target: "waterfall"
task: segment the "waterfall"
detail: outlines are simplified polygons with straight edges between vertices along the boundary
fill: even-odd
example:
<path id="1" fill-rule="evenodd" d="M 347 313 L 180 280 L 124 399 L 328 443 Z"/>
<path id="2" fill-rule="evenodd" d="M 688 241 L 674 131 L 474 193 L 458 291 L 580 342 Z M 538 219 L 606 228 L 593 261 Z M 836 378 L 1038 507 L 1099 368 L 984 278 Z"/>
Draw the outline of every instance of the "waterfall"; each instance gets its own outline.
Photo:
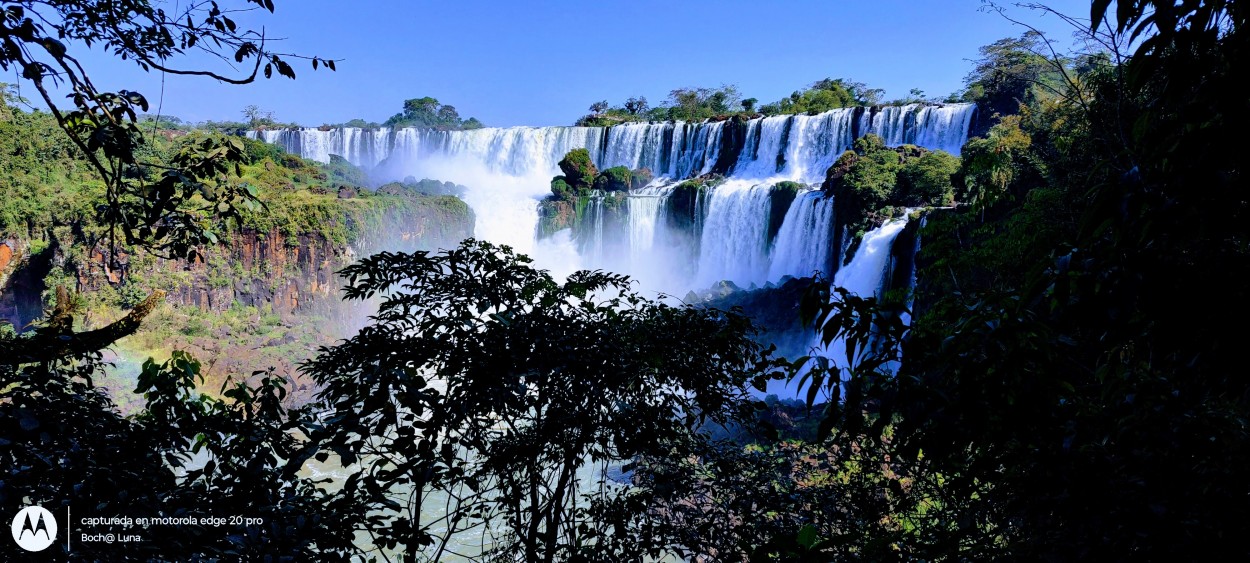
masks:
<path id="1" fill-rule="evenodd" d="M 553 251 L 552 246 L 535 242 L 538 201 L 547 195 L 560 159 L 571 150 L 585 147 L 600 170 L 615 166 L 650 169 L 657 178 L 650 187 L 631 192 L 620 209 L 606 210 L 602 200 L 587 203 L 590 232 L 583 228 L 560 240 L 574 246 L 580 267 L 600 267 L 663 283 L 654 287 L 676 292 L 728 278 L 741 285 L 832 270 L 831 228 L 834 202 L 817 192 L 802 192 L 786 212 L 775 242 L 768 244 L 769 187 L 783 180 L 820 184 L 828 167 L 864 133 L 876 133 L 892 145 L 908 143 L 957 153 L 966 139 L 975 108 L 974 104 L 911 104 L 906 106 L 837 109 L 815 115 L 771 116 L 739 122 L 697 122 L 632 123 L 606 127 L 520 127 L 451 131 L 424 129 L 357 128 L 273 130 L 247 133 L 304 157 L 325 162 L 335 153 L 364 168 L 377 183 L 410 177 L 438 179 L 468 186 L 465 198 L 478 217 L 475 236 L 528 253 Z M 666 231 L 666 202 L 672 183 L 715 170 L 727 172 L 728 180 L 696 198 L 695 206 L 707 205 L 693 214 L 689 237 Z"/>
<path id="2" fill-rule="evenodd" d="M 597 193 L 590 197 L 584 212 L 584 220 L 586 224 L 577 234 L 582 237 L 578 242 L 580 254 L 591 264 L 597 264 L 602 263 L 604 255 L 605 238 L 604 227 L 606 211 L 604 204 L 604 198 L 602 194 Z"/>
<path id="3" fill-rule="evenodd" d="M 627 201 L 628 223 L 630 258 L 631 265 L 636 267 L 640 266 L 649 258 L 656 236 L 657 220 L 663 199 L 667 194 L 666 190 L 660 188 L 648 187 L 631 194 Z"/>
<path id="4" fill-rule="evenodd" d="M 782 145 L 785 140 L 785 131 L 793 116 L 775 116 L 751 121 L 748 127 L 748 133 L 743 149 L 733 170 L 733 175 L 754 178 L 767 178 L 776 175 L 779 171 L 778 155 L 782 155 Z"/>
<path id="5" fill-rule="evenodd" d="M 866 234 L 850 263 L 837 271 L 832 280 L 832 285 L 844 288 L 854 295 L 881 298 L 887 288 L 887 281 L 892 273 L 889 269 L 891 248 L 895 240 L 908 223 L 908 218 L 904 217 L 890 221 Z M 825 347 L 818 333 L 811 336 L 810 347 L 817 356 L 828 358 L 832 365 L 844 368 L 847 364 L 845 340 L 836 339 Z M 800 394 L 798 389 L 781 381 L 769 381 L 766 392 L 785 398 L 804 399 L 806 394 Z M 796 206 L 804 200 L 800 199 L 795 202 Z"/>
<path id="6" fill-rule="evenodd" d="M 383 180 L 398 179 L 404 167 L 396 161 L 411 162 L 441 157 L 472 162 L 486 169 L 516 176 L 538 171 L 555 174 L 556 163 L 573 148 L 587 148 L 600 169 L 615 166 L 651 169 L 655 174 L 681 179 L 709 172 L 720 154 L 725 122 L 630 123 L 609 127 L 531 127 L 487 128 L 465 131 L 378 128 L 286 129 L 247 132 L 248 136 L 279 145 L 289 152 L 325 163 L 333 153 L 369 170 L 382 166 Z M 911 105 L 876 108 L 841 108 L 815 115 L 772 116 L 747 121 L 747 135 L 731 175 L 758 178 L 778 175 L 810 183 L 819 181 L 828 165 L 851 146 L 856 136 L 871 132 L 879 135 L 890 145 L 909 143 L 957 154 L 966 138 L 975 108 L 974 104 Z"/>
<path id="7" fill-rule="evenodd" d="M 833 285 L 847 289 L 852 293 L 866 297 L 870 296 L 881 297 L 885 288 L 885 281 L 889 274 L 886 267 L 890 259 L 890 249 L 895 239 L 907 223 L 907 217 L 894 219 L 864 235 L 862 242 L 849 264 L 838 270 L 833 279 Z"/>
<path id="8" fill-rule="evenodd" d="M 799 195 L 788 210 L 774 245 L 768 279 L 777 280 L 784 276 L 807 277 L 818 271 L 828 276 L 833 270 L 833 236 L 832 229 L 834 213 L 833 198 L 820 191 L 809 191 Z"/>
<path id="9" fill-rule="evenodd" d="M 891 275 L 890 266 L 892 245 L 909 220 L 905 217 L 892 220 L 865 235 L 851 262 L 837 272 L 833 279 L 833 285 L 844 288 L 854 294 L 864 297 L 872 296 L 881 299 L 887 288 L 887 281 Z M 831 360 L 833 364 L 841 368 L 846 368 L 852 360 L 857 362 L 862 359 L 864 351 L 859 349 L 856 358 L 847 358 L 846 341 L 840 338 L 830 343 L 822 354 Z M 894 369 L 898 366 L 886 366 Z M 821 347 L 818 341 L 816 347 Z"/>
<path id="10" fill-rule="evenodd" d="M 941 106 L 912 104 L 903 106 L 883 107 L 880 111 L 865 115 L 861 130 L 875 133 L 882 137 L 887 145 L 895 146 L 905 144 L 913 144 L 934 150 L 943 150 L 957 155 L 966 139 L 974 112 L 968 107 L 971 104 L 956 104 Z"/>
<path id="11" fill-rule="evenodd" d="M 703 227 L 697 274 L 697 287 L 704 287 L 721 280 L 730 280 L 742 285 L 753 283 L 762 284 L 768 269 L 768 253 L 766 232 L 768 221 L 769 185 L 758 185 L 746 180 L 730 180 L 712 191 L 707 218 Z"/>
<path id="12" fill-rule="evenodd" d="M 813 116 L 794 116 L 786 146 L 785 161 L 785 175 L 807 183 L 820 183 L 824 178 L 825 172 L 841 154 L 852 146 L 855 139 L 854 117 L 857 111 L 854 107 L 832 111 Z"/>

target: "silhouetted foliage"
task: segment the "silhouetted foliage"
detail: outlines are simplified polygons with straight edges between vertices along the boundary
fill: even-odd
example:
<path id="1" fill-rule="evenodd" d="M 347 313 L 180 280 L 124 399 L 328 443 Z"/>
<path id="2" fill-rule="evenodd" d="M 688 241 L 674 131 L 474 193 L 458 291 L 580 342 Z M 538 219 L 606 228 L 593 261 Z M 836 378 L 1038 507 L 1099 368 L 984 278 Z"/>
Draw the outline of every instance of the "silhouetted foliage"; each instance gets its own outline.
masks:
<path id="1" fill-rule="evenodd" d="M 746 382 L 775 368 L 752 337 L 751 322 L 737 313 L 651 302 L 632 292 L 628 278 L 600 272 L 578 272 L 561 284 L 507 249 L 469 239 L 457 249 L 436 254 L 378 254 L 346 269 L 349 299 L 386 296 L 372 324 L 338 346 L 326 349 L 304 368 L 322 386 L 318 398 L 332 423 L 312 436 L 322 459 L 329 452 L 351 469 L 340 495 L 344 502 L 359 499 L 380 510 L 367 524 L 375 544 L 438 561 L 454 534 L 482 534 L 491 560 L 562 561 L 621 561 L 670 546 L 662 529 L 641 535 L 630 527 L 647 514 L 636 509 L 641 499 L 658 493 L 639 480 L 631 488 L 607 482 L 603 470 L 609 465 L 639 459 L 679 461 L 708 437 L 694 430 L 701 422 L 724 421 L 744 408 Z M 445 504 L 445 516 L 421 519 L 417 514 L 434 499 Z"/>
<path id="2" fill-rule="evenodd" d="M 963 186 L 979 204 L 933 215 L 922 235 L 916 321 L 910 329 L 897 324 L 899 310 L 869 301 L 828 300 L 828 290 L 814 289 L 808 310 L 822 312 L 823 338 L 850 337 L 864 354 L 814 382 L 845 398 L 825 411 L 834 436 L 868 434 L 884 445 L 900 472 L 940 494 L 928 508 L 926 530 L 917 536 L 925 560 L 1189 560 L 1201 553 L 1237 560 L 1248 552 L 1241 538 L 1250 530 L 1240 500 L 1250 494 L 1242 469 L 1250 462 L 1249 387 L 1239 373 L 1237 347 L 1246 332 L 1226 322 L 1244 317 L 1250 260 L 1240 151 L 1227 141 L 1247 127 L 1247 108 L 1236 92 L 1237 69 L 1246 64 L 1245 11 L 1228 2 L 1118 2 L 1103 26 L 1111 1 L 1093 2 L 1095 39 L 1116 57 L 1127 36 L 1137 35 L 1136 52 L 1109 65 L 1085 56 L 1048 100 L 1025 94 L 1004 79 L 1001 97 L 1024 103 L 1021 114 L 964 147 Z"/>

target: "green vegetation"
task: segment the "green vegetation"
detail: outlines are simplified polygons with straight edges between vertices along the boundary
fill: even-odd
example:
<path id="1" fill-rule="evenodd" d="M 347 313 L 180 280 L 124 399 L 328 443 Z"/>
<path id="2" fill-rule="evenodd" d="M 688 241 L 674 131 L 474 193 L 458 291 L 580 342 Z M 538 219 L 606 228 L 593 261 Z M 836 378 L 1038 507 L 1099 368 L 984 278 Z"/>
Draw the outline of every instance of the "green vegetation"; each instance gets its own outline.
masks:
<path id="1" fill-rule="evenodd" d="M 384 125 L 397 128 L 406 127 L 433 128 L 443 130 L 466 130 L 482 128 L 483 124 L 475 118 L 462 119 L 454 106 L 441 104 L 436 98 L 426 97 L 404 100 L 402 111 L 387 119 Z"/>
<path id="2" fill-rule="evenodd" d="M 24 112 L 6 104 L 0 107 L 7 117 L 0 121 L 0 195 L 0 238 L 16 237 L 28 240 L 35 238 L 52 225 L 80 222 L 95 216 L 94 203 L 103 198 L 104 187 L 93 175 L 87 164 L 77 157 L 79 150 L 58 131 L 54 117 L 44 112 Z"/>
<path id="3" fill-rule="evenodd" d="M 942 151 L 931 151 L 911 144 L 889 149 L 878 135 L 868 134 L 855 141 L 854 150 L 844 152 L 828 171 L 822 189 L 836 197 L 835 211 L 839 233 L 843 226 L 851 236 L 844 259 L 850 261 L 863 235 L 906 207 L 943 206 L 953 204 L 955 192 L 952 179 L 959 171 L 960 159 Z"/>
<path id="4" fill-rule="evenodd" d="M 553 178 L 551 184 L 552 196 L 558 200 L 571 201 L 576 198 L 589 195 L 594 186 L 598 171 L 586 149 L 576 149 L 566 154 L 558 164 L 564 174 Z"/>
<path id="5" fill-rule="evenodd" d="M 131 544 L 81 542 L 72 557 L 85 560 L 315 559 L 350 549 L 353 533 L 332 523 L 351 514 L 323 504 L 324 495 L 312 481 L 284 474 L 278 466 L 294 452 L 291 422 L 301 417 L 284 409 L 285 381 L 260 373 L 256 384 L 231 386 L 220 401 L 194 391 L 200 364 L 180 353 L 164 364 L 146 362 L 136 388 L 148 405 L 139 415 L 124 418 L 94 382 L 103 370 L 101 351 L 134 331 L 165 296 L 160 291 L 139 302 L 126 317 L 95 330 L 75 331 L 81 301 L 59 287 L 55 307 L 40 330 L 20 336 L 0 332 L 0 464 L 11 469 L 0 483 L 0 508 L 11 513 L 34 503 L 59 514 L 71 506 L 92 508 L 95 516 L 118 517 L 174 515 L 201 518 L 250 513 L 261 517 L 237 534 L 215 534 L 200 526 L 171 526 Z M 296 76 L 286 56 L 267 50 L 263 32 L 240 26 L 230 18 L 245 8 L 275 9 L 271 0 L 253 0 L 220 8 L 216 3 L 188 4 L 170 16 L 148 0 L 121 0 L 115 3 L 6 1 L 0 21 L 0 67 L 20 74 L 48 106 L 58 133 L 49 135 L 45 116 L 18 117 L 5 102 L 0 121 L 40 132 L 44 138 L 9 139 L 0 158 L 15 173 L 3 184 L 4 230 L 21 237 L 89 241 L 84 254 L 119 264 L 124 248 L 194 258 L 196 249 L 219 241 L 214 230 L 256 204 L 257 194 L 228 174 L 244 159 L 242 141 L 206 134 L 161 151 L 136 124 L 136 113 L 148 111 L 146 98 L 134 91 L 99 92 L 76 57 L 84 44 L 97 46 L 148 71 L 203 75 L 241 85 L 262 76 Z M 224 75 L 209 69 L 186 69 L 181 54 L 195 47 L 251 70 L 247 75 Z M 53 81 L 59 92 L 73 92 L 64 108 L 49 91 Z M 332 60 L 306 57 L 316 66 L 335 67 Z M 83 530 L 65 521 L 63 535 Z M 64 196 L 66 210 L 48 212 Z M 68 557 L 58 544 L 51 557 Z M 73 204 L 85 205 L 93 212 L 81 213 Z M 98 532 L 123 532 L 119 526 Z"/>
<path id="6" fill-rule="evenodd" d="M 595 176 L 594 189 L 601 191 L 626 191 L 639 189 L 650 183 L 652 178 L 650 169 L 631 170 L 622 166 L 613 166 Z"/>
<path id="7" fill-rule="evenodd" d="M 1027 156 L 1031 143 L 1030 135 L 1021 129 L 1021 117 L 1016 114 L 1004 117 L 992 127 L 984 138 L 972 138 L 965 144 L 962 153 L 965 164 L 959 171 L 957 180 L 959 200 L 982 205 L 991 204 L 1004 195 L 1011 184 L 1018 180 L 1027 165 L 1023 160 Z"/>
<path id="8" fill-rule="evenodd" d="M 622 166 L 618 166 L 603 170 L 594 180 L 594 189 L 605 192 L 613 192 L 628 191 L 633 186 L 633 180 L 632 173 L 629 168 Z"/>
<path id="9" fill-rule="evenodd" d="M 865 84 L 841 79 L 832 79 L 826 78 L 813 84 L 803 91 L 795 91 L 788 97 L 771 104 L 760 106 L 760 112 L 766 115 L 793 114 L 814 114 L 840 108 L 860 106 L 871 106 L 880 104 L 883 90 L 869 88 Z"/>
<path id="10" fill-rule="evenodd" d="M 589 152 L 585 149 L 574 149 L 558 163 L 564 175 L 554 177 L 551 182 L 552 194 L 541 201 L 539 207 L 539 220 L 536 236 L 544 238 L 566 228 L 573 228 L 575 236 L 581 233 L 587 209 L 593 204 L 602 206 L 605 219 L 614 226 L 623 219 L 626 209 L 626 200 L 629 190 L 641 188 L 653 179 L 650 169 L 631 170 L 624 166 L 612 167 L 600 172 L 592 162 Z"/>
<path id="11" fill-rule="evenodd" d="M 634 292 L 627 277 L 599 272 L 578 272 L 562 284 L 529 265 L 529 259 L 481 242 L 468 241 L 457 250 L 436 254 L 380 254 L 347 268 L 349 298 L 386 295 L 374 322 L 357 336 L 323 352 L 305 368 L 320 385 L 319 400 L 336 423 L 310 435 L 310 450 L 336 454 L 344 467 L 353 467 L 338 498 L 381 510 L 369 524 L 375 543 L 440 561 L 452 533 L 491 530 L 486 557 L 532 561 L 638 561 L 673 541 L 675 535 L 659 526 L 640 534 L 647 513 L 637 510 L 655 499 L 670 499 L 674 489 L 638 482 L 636 487 L 600 486 L 582 470 L 583 464 L 624 458 L 676 463 L 707 444 L 708 435 L 694 430 L 701 423 L 725 422 L 745 397 L 745 381 L 774 369 L 774 363 L 751 338 L 751 323 L 739 314 L 689 306 L 675 307 L 652 302 Z M 423 503 L 433 497 L 450 498 L 441 516 L 417 518 Z"/>
<path id="12" fill-rule="evenodd" d="M 708 175 L 685 180 L 674 187 L 667 201 L 666 207 L 668 224 L 680 232 L 689 233 L 696 239 L 700 236 L 702 223 L 706 209 L 705 205 L 709 190 L 724 182 L 724 177 L 716 175 Z"/>
<path id="13" fill-rule="evenodd" d="M 135 336 L 126 341 L 125 350 L 165 357 L 174 349 L 191 351 L 208 362 L 202 370 L 208 391 L 216 391 L 227 377 L 249 372 L 256 366 L 277 366 L 282 374 L 295 375 L 295 362 L 332 337 L 331 331 L 316 329 L 319 319 L 347 315 L 331 296 L 338 285 L 331 272 L 350 263 L 349 247 L 365 251 L 386 240 L 412 248 L 451 244 L 472 234 L 473 216 L 466 203 L 456 197 L 464 187 L 432 180 L 384 186 L 376 194 L 364 188 L 368 181 L 363 172 L 335 155 L 327 165 L 305 160 L 267 143 L 241 138 L 240 162 L 229 179 L 254 195 L 257 205 L 239 209 L 234 220 L 218 224 L 209 232 L 218 243 L 196 246 L 191 261 L 169 260 L 127 244 L 108 245 L 108 225 L 95 212 L 105 193 L 78 150 L 59 131 L 51 114 L 28 112 L 5 105 L 7 119 L 0 124 L 0 239 L 15 239 L 29 245 L 30 253 L 53 263 L 44 281 L 48 307 L 59 284 L 80 293 L 75 302 L 86 312 L 77 323 L 88 330 L 121 315 L 155 290 L 168 292 L 171 304 L 158 306 Z M 185 126 L 175 130 L 159 130 L 140 151 L 148 161 L 163 164 L 185 149 L 221 135 Z M 262 314 L 237 312 L 267 308 L 283 317 L 281 326 L 259 333 L 247 325 Z M 329 302 L 314 309 L 306 302 L 318 299 Z M 300 254 L 318 259 L 298 262 Z M 304 318 L 294 321 L 296 308 Z"/>
<path id="14" fill-rule="evenodd" d="M 1073 65 L 1073 60 L 1052 61 L 1047 51 L 1044 36 L 1034 31 L 1029 31 L 1017 38 L 1006 38 L 980 48 L 981 59 L 977 60 L 974 68 L 965 79 L 967 86 L 961 96 L 964 101 L 976 102 L 986 116 L 1018 114 L 1022 105 L 1026 107 L 1061 96 L 1066 89 L 1064 67 Z M 1088 65 L 1090 61 L 1086 59 L 1083 64 Z"/>
<path id="15" fill-rule="evenodd" d="M 718 117 L 726 117 L 744 110 L 741 104 L 741 98 L 735 86 L 725 85 L 718 88 L 680 88 L 672 90 L 663 105 L 650 108 L 645 97 L 631 97 L 620 107 L 610 107 L 606 101 L 594 103 L 590 108 L 592 113 L 579 119 L 575 124 L 579 126 L 606 126 L 624 122 L 680 120 L 685 121 L 698 121 Z"/>
<path id="16" fill-rule="evenodd" d="M 108 241 L 114 252 L 118 244 L 136 245 L 178 256 L 189 256 L 198 245 L 214 243 L 214 225 L 236 218 L 238 211 L 256 205 L 254 194 L 222 176 L 241 160 L 242 143 L 238 139 L 210 136 L 183 145 L 162 162 L 152 162 L 145 135 L 137 123 L 137 114 L 149 111 L 148 99 L 136 91 L 101 92 L 87 76 L 67 45 L 101 44 L 122 60 L 132 60 L 141 70 L 200 75 L 235 84 L 246 84 L 275 74 L 294 79 L 296 73 L 286 58 L 298 57 L 333 70 L 334 60 L 278 53 L 268 49 L 262 34 L 237 25 L 230 12 L 210 3 L 190 6 L 172 22 L 164 11 L 145 0 L 122 0 L 107 7 L 112 17 L 82 17 L 98 8 L 95 3 L 11 1 L 0 18 L 0 35 L 8 39 L 0 57 L 0 69 L 22 69 L 21 78 L 30 84 L 49 109 L 64 136 L 78 151 L 77 156 L 101 184 L 105 195 L 96 213 L 108 227 Z M 249 73 L 235 76 L 208 69 L 189 71 L 171 67 L 171 61 L 198 43 L 204 49 L 252 69 Z M 58 105 L 49 89 L 49 82 L 74 93 L 65 107 Z M 247 0 L 251 4 L 272 12 L 272 0 Z"/>
<path id="17" fill-rule="evenodd" d="M 700 121 L 710 119 L 750 118 L 761 115 L 816 114 L 839 108 L 883 105 L 901 105 L 928 101 L 920 89 L 912 89 L 908 96 L 887 102 L 882 99 L 884 90 L 871 88 L 862 83 L 840 78 L 825 78 L 776 102 L 760 105 L 757 98 L 744 98 L 734 85 L 723 85 L 718 88 L 681 88 L 673 90 L 660 106 L 651 107 L 645 97 L 630 97 L 621 106 L 611 106 L 606 100 L 590 105 L 590 113 L 578 119 L 574 125 L 600 127 L 632 122 L 663 121 Z M 980 95 L 981 89 L 967 95 L 970 101 Z"/>
<path id="18" fill-rule="evenodd" d="M 1092 28 L 1109 31 L 1115 44 L 1140 32 L 1131 57 L 1118 62 L 1097 53 L 1057 61 L 1001 51 L 1013 41 L 994 44 L 989 66 L 969 78 L 1002 77 L 988 101 L 1021 113 L 1003 119 L 965 147 L 956 185 L 965 206 L 932 214 L 922 235 L 914 324 L 909 331 L 876 304 L 843 296 L 828 306 L 828 289 L 813 291 L 810 312 L 823 314 L 824 337 L 849 336 L 861 355 L 830 379 L 813 378 L 845 399 L 824 412 L 835 439 L 847 435 L 863 451 L 881 448 L 908 485 L 894 490 L 923 498 L 889 507 L 902 518 L 900 528 L 869 534 L 890 543 L 907 560 L 1185 560 L 1207 552 L 1233 558 L 1245 555 L 1242 499 L 1250 492 L 1243 469 L 1250 461 L 1249 390 L 1239 368 L 1244 330 L 1226 324 L 1245 317 L 1249 254 L 1242 149 L 1228 140 L 1246 129 L 1248 115 L 1236 86 L 1245 57 L 1246 13 L 1225 3 L 1116 2 L 1095 0 Z M 1039 82 L 1008 80 L 1044 67 L 1052 74 L 1039 80 L 1056 86 L 1030 92 Z M 886 362 L 902 351 L 905 361 L 890 375 Z M 820 528 L 816 538 L 837 537 Z M 786 538 L 802 534 L 797 524 Z"/>
<path id="19" fill-rule="evenodd" d="M 783 220 L 791 205 L 804 185 L 796 182 L 784 181 L 771 187 L 769 193 L 770 204 L 769 211 L 769 219 L 767 233 L 767 239 L 770 243 L 774 241 L 782 225 Z"/>
<path id="20" fill-rule="evenodd" d="M 936 206 L 949 206 L 955 203 L 955 191 L 951 181 L 960 168 L 961 158 L 942 151 L 926 152 L 917 158 L 907 160 L 898 173 L 898 199 L 901 205 L 909 207 Z"/>
<path id="21" fill-rule="evenodd" d="M 589 196 L 595 190 L 603 192 L 622 192 L 643 187 L 652 180 L 653 176 L 649 169 L 631 170 L 623 166 L 613 167 L 600 172 L 595 165 L 587 149 L 579 148 L 571 151 L 564 156 L 558 164 L 563 174 L 552 179 L 551 186 L 552 195 L 549 200 L 573 201 L 577 198 Z"/>
<path id="22" fill-rule="evenodd" d="M 959 162 L 954 187 L 942 182 L 955 161 L 911 147 L 889 149 L 867 136 L 831 168 L 825 188 L 872 216 L 911 198 L 965 199 L 954 209 L 930 212 L 909 327 L 899 303 L 859 297 L 817 278 L 798 308 L 827 345 L 840 337 L 848 353 L 844 366 L 820 358 L 780 361 L 753 341 L 754 327 L 740 312 L 653 302 L 634 293 L 628 278 L 601 272 L 577 272 L 561 284 L 510 250 L 471 240 L 448 252 L 382 252 L 345 269 L 351 299 L 379 298 L 382 306 L 364 329 L 303 365 L 318 387 L 312 404 L 288 410 L 288 382 L 265 370 L 222 388 L 221 399 L 196 391 L 203 366 L 183 353 L 143 365 L 137 384 L 145 404 L 124 417 L 95 383 L 104 370 L 100 350 L 137 330 L 165 296 L 121 287 L 132 312 L 95 330 L 74 330 L 84 302 L 61 289 L 45 324 L 31 333 L 0 332 L 0 500 L 8 515 L 27 504 L 93 510 L 90 516 L 258 517 L 231 535 L 209 526 L 168 526 L 136 543 L 79 542 L 73 556 L 89 560 L 443 560 L 454 532 L 482 532 L 483 561 L 1016 561 L 1245 559 L 1250 455 L 1250 383 L 1242 374 L 1244 330 L 1235 325 L 1250 310 L 1250 223 L 1241 144 L 1228 142 L 1250 126 L 1239 70 L 1247 66 L 1246 11 L 1231 3 L 1093 0 L 1091 28 L 1136 41 L 1132 57 L 1098 65 L 1054 61 L 1063 80 L 1054 97 L 1026 99 L 1018 118 L 1000 118 Z M 391 195 L 337 196 L 329 169 L 269 154 L 245 165 L 247 145 L 197 132 L 164 148 L 149 144 L 109 149 L 176 164 L 200 190 L 175 203 L 211 202 L 223 183 L 275 208 L 296 201 L 365 205 Z M 121 245 L 64 245 L 108 230 L 110 214 L 77 216 L 72 207 L 50 220 L 7 213 L 13 233 L 39 231 L 70 260 L 121 264 Z M 93 155 L 45 151 L 64 168 L 45 174 L 22 153 L 43 140 L 16 139 L 9 181 L 33 210 L 47 209 L 57 181 L 74 179 L 70 163 Z M 750 398 L 745 387 L 788 378 L 808 392 L 805 410 Z M 711 176 L 678 185 L 672 209 L 696 230 Z M 1 21 L 7 40 L 57 53 L 59 48 L 10 10 Z M 110 197 L 147 182 L 177 191 L 183 180 L 155 180 L 150 170 L 126 169 L 123 181 L 105 175 L 99 190 Z M 578 156 L 563 171 L 575 204 L 597 176 Z M 257 333 L 277 328 L 283 320 L 264 308 L 232 307 Z M 627 488 L 578 471 L 588 464 L 596 471 L 621 462 L 633 473 Z M 85 19 L 79 40 L 135 24 Z M 209 319 L 191 318 L 179 333 L 188 338 L 215 338 Z M 315 468 L 343 476 L 338 488 L 306 476 Z M 154 208 L 164 221 L 198 210 L 163 207 Z M 30 50 L 5 50 L 6 64 L 18 65 Z M 85 188 L 70 195 L 109 207 Z M 420 515 L 425 503 L 438 503 L 439 516 Z M 122 3 L 153 17 L 149 4 Z"/>
<path id="23" fill-rule="evenodd" d="M 542 200 L 539 204 L 539 219 L 536 235 L 540 239 L 550 236 L 563 229 L 572 228 L 579 223 L 584 212 L 587 198 L 583 197 L 562 197 L 554 195 Z M 562 183 L 563 179 L 553 180 L 553 192 L 557 182 Z"/>

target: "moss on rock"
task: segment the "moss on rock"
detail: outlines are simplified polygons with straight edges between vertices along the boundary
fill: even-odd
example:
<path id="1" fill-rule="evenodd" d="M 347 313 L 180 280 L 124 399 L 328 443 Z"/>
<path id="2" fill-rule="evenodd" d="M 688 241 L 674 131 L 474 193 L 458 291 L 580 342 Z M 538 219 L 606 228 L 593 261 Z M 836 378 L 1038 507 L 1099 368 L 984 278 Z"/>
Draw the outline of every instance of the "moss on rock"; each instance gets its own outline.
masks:
<path id="1" fill-rule="evenodd" d="M 582 190 L 592 190 L 598 171 L 591 158 L 588 150 L 584 148 L 580 148 L 570 151 L 558 164 L 563 173 L 565 181 L 581 195 Z"/>
<path id="2" fill-rule="evenodd" d="M 669 225 L 684 232 L 698 235 L 701 228 L 707 193 L 710 189 L 724 182 L 724 177 L 716 175 L 709 175 L 686 180 L 674 187 L 667 201 L 667 217 Z"/>
<path id="3" fill-rule="evenodd" d="M 959 170 L 959 158 L 940 151 L 932 152 L 914 145 L 904 145 L 894 148 L 887 147 L 879 135 L 869 134 L 856 140 L 853 151 L 847 151 L 827 170 L 822 189 L 836 197 L 835 212 L 837 247 L 847 249 L 841 259 L 844 263 L 852 257 L 863 235 L 896 214 L 902 207 L 934 206 L 947 205 L 953 201 L 952 175 Z M 844 235 L 851 237 L 849 241 L 841 240 Z"/>
<path id="4" fill-rule="evenodd" d="M 771 187 L 769 191 L 770 208 L 767 235 L 770 244 L 774 241 L 789 209 L 795 199 L 804 186 L 800 183 L 789 181 L 783 181 Z"/>
<path id="5" fill-rule="evenodd" d="M 595 190 L 606 192 L 624 192 L 630 189 L 632 177 L 632 172 L 626 166 L 618 166 L 606 169 L 598 174 L 594 181 L 593 186 Z"/>
<path id="6" fill-rule="evenodd" d="M 644 168 L 633 171 L 631 177 L 631 189 L 638 189 L 643 187 L 650 183 L 654 178 L 653 172 L 648 168 Z"/>

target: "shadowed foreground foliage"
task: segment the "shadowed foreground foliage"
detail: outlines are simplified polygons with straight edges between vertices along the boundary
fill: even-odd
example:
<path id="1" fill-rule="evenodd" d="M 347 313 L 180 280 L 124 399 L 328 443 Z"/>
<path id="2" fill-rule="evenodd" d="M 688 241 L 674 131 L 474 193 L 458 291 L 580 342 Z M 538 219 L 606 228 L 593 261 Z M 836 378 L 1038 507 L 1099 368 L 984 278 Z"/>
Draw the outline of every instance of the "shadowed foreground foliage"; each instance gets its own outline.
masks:
<path id="1" fill-rule="evenodd" d="M 632 291 L 628 278 L 600 272 L 578 272 L 562 284 L 528 265 L 529 259 L 479 241 L 466 241 L 459 249 L 439 254 L 378 254 L 346 269 L 348 298 L 386 296 L 373 323 L 344 343 L 325 350 L 304 368 L 323 386 L 319 398 L 331 423 L 313 435 L 316 446 L 345 464 L 361 464 L 346 480 L 341 494 L 387 510 L 371 522 L 376 544 L 437 559 L 456 546 L 447 544 L 452 533 L 485 537 L 486 559 L 540 561 L 630 561 L 665 547 L 668 534 L 640 538 L 632 525 L 647 513 L 621 509 L 656 493 L 642 483 L 631 488 L 607 481 L 602 468 L 636 459 L 683 457 L 710 438 L 695 430 L 700 424 L 725 421 L 745 408 L 745 382 L 778 367 L 752 339 L 752 324 L 738 313 L 650 302 Z M 420 519 L 432 499 L 446 499 L 446 516 Z"/>

